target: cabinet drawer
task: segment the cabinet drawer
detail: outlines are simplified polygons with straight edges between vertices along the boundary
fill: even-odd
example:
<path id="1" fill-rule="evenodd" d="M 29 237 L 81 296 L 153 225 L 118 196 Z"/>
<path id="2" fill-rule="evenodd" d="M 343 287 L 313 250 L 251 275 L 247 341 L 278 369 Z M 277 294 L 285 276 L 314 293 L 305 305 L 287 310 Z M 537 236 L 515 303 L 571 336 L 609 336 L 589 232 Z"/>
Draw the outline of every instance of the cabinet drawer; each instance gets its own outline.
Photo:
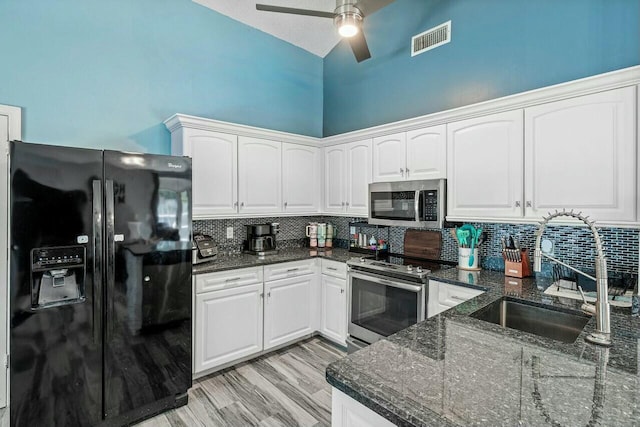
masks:
<path id="1" fill-rule="evenodd" d="M 333 276 L 339 278 L 345 279 L 347 274 L 347 270 L 346 263 L 324 259 L 322 261 L 322 274 Z"/>
<path id="2" fill-rule="evenodd" d="M 263 279 L 263 267 L 252 267 L 241 269 L 231 270 L 220 272 L 196 275 L 195 278 L 196 290 L 196 294 L 217 290 L 226 289 L 258 283 L 262 283 Z"/>
<path id="3" fill-rule="evenodd" d="M 270 281 L 316 273 L 316 263 L 314 258 L 306 260 L 270 265 L 264 267 L 264 281 Z"/>
<path id="4" fill-rule="evenodd" d="M 445 283 L 439 283 L 438 296 L 438 300 L 439 304 L 448 307 L 453 307 L 477 296 L 483 293 L 483 291 L 469 288 L 461 286 L 457 286 Z"/>

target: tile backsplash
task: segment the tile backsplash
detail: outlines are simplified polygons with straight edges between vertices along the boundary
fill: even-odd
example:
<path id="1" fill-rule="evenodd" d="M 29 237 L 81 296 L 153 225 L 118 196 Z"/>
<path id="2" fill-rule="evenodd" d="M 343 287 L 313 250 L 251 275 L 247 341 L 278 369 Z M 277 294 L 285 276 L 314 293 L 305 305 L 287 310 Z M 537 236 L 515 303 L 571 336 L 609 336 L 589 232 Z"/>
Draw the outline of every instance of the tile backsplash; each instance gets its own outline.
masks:
<path id="1" fill-rule="evenodd" d="M 280 222 L 280 232 L 277 239 L 279 248 L 298 247 L 306 245 L 305 226 L 310 222 L 330 222 L 337 228 L 337 238 L 333 245 L 346 247 L 349 237 L 349 222 L 363 220 L 358 218 L 320 216 L 308 217 L 276 217 L 233 219 L 199 220 L 193 222 L 194 232 L 202 232 L 213 236 L 221 250 L 228 252 L 238 252 L 246 236 L 245 225 L 276 222 Z M 577 268 L 590 270 L 594 268 L 595 248 L 590 232 L 586 227 L 547 226 L 544 236 L 555 244 L 554 256 Z M 474 225 L 482 228 L 486 235 L 486 241 L 480 245 L 480 255 L 483 268 L 500 270 L 504 268 L 501 255 L 500 237 L 510 234 L 518 238 L 522 247 L 528 249 L 533 255 L 537 225 L 501 224 L 491 224 L 483 223 Z M 609 269 L 614 271 L 638 272 L 638 236 L 640 231 L 636 229 L 612 228 L 598 228 L 604 247 Z M 457 261 L 457 244 L 451 235 L 449 229 L 441 229 L 443 237 L 441 259 L 451 261 Z M 390 227 L 388 231 L 391 251 L 397 253 L 404 253 L 403 243 L 406 227 Z M 231 239 L 226 239 L 226 227 L 233 227 L 235 236 Z M 381 236 L 376 237 L 385 238 L 386 232 Z"/>

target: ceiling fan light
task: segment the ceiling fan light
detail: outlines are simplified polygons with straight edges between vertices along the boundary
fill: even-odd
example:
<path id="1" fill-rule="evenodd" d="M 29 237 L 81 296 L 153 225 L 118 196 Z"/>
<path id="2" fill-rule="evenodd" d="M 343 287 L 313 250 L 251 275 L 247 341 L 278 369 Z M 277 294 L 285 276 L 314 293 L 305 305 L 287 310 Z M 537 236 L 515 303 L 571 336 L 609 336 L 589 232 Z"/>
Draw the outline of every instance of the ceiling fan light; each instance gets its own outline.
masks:
<path id="1" fill-rule="evenodd" d="M 355 13 L 343 13 L 336 16 L 334 23 L 338 27 L 338 31 L 341 36 L 347 38 L 355 36 L 360 30 L 362 20 L 361 16 Z"/>

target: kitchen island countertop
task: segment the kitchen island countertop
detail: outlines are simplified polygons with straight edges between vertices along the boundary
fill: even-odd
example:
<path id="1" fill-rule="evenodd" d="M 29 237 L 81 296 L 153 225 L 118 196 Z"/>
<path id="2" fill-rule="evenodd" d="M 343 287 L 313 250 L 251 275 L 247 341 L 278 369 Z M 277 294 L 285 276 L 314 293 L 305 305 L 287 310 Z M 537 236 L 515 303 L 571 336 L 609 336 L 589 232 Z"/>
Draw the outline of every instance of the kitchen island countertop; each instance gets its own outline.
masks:
<path id="1" fill-rule="evenodd" d="M 260 266 L 314 258 L 321 258 L 328 259 L 340 262 L 345 262 L 352 257 L 361 255 L 350 253 L 347 249 L 335 248 L 331 250 L 312 250 L 309 248 L 280 249 L 277 254 L 260 257 L 250 254 L 243 253 L 239 254 L 219 256 L 215 261 L 199 264 L 193 266 L 193 274 L 199 274 L 216 272 L 235 269 Z"/>
<path id="2" fill-rule="evenodd" d="M 560 310 L 578 310 L 581 302 L 544 295 L 543 291 L 551 284 L 549 278 L 506 279 L 502 272 L 484 271 L 471 273 L 452 268 L 431 273 L 430 279 L 486 290 L 483 294 L 352 354 L 330 365 L 326 372 L 327 381 L 334 387 L 396 424 L 405 426 L 456 425 L 553 425 L 637 425 L 640 421 L 640 379 L 639 375 L 640 319 L 629 315 L 629 309 L 612 308 L 611 318 L 613 346 L 609 349 L 586 343 L 584 337 L 595 328 L 595 318 L 591 318 L 575 342 L 565 343 L 510 329 L 468 316 L 474 312 L 505 296 L 528 301 L 535 305 L 550 305 Z"/>

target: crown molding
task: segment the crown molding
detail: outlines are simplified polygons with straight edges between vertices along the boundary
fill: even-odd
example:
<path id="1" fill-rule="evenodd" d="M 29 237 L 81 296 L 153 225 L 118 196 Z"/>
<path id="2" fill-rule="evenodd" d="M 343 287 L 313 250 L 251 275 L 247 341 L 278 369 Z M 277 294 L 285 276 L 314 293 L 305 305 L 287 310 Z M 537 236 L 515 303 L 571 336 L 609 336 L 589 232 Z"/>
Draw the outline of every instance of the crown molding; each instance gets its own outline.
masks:
<path id="1" fill-rule="evenodd" d="M 614 71 L 507 96 L 430 114 L 323 138 L 311 137 L 227 122 L 181 114 L 176 114 L 163 122 L 170 132 L 180 128 L 198 129 L 251 137 L 262 138 L 313 146 L 329 146 L 389 135 L 482 116 L 490 114 L 525 108 L 545 103 L 633 85 L 640 85 L 640 65 Z"/>
<path id="2" fill-rule="evenodd" d="M 322 141 L 323 145 L 334 145 L 424 128 L 506 111 L 530 107 L 536 105 L 623 87 L 640 84 L 640 66 L 631 67 L 537 89 L 430 114 L 382 125 L 323 138 Z"/>
<path id="3" fill-rule="evenodd" d="M 185 128 L 203 130 L 231 134 L 241 136 L 268 139 L 283 142 L 287 142 L 305 145 L 317 146 L 321 146 L 321 138 L 312 137 L 279 131 L 238 124 L 193 116 L 177 113 L 163 122 L 171 133 L 180 128 Z"/>

